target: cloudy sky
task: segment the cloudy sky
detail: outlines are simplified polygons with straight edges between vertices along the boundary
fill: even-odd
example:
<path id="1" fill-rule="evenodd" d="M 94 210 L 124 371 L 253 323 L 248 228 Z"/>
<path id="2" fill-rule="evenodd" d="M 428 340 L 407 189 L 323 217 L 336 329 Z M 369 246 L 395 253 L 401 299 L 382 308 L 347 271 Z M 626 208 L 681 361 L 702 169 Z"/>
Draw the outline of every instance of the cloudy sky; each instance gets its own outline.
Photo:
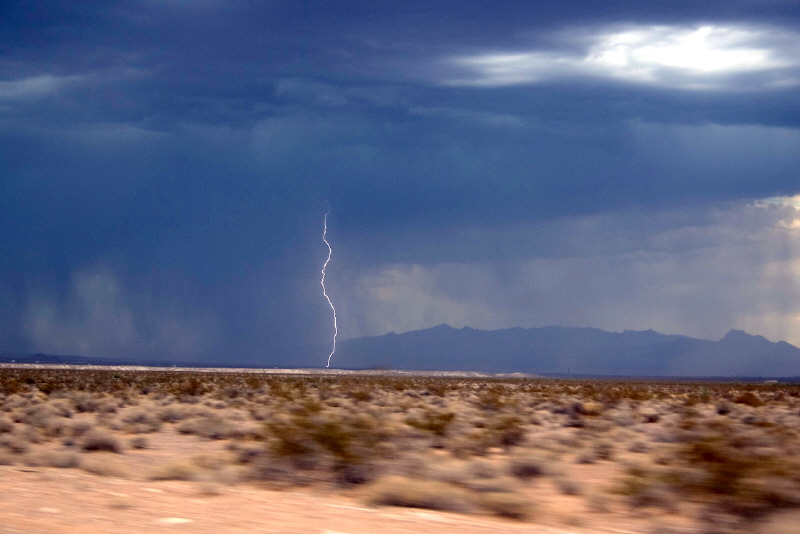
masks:
<path id="1" fill-rule="evenodd" d="M 0 2 L 0 350 L 115 356 L 200 357 L 269 363 L 324 364 L 334 325 L 318 279 L 328 251 L 322 239 L 323 216 L 330 202 L 328 236 L 334 252 L 325 281 L 339 317 L 340 339 L 446 324 L 487 329 L 555 325 L 660 331 L 716 339 L 733 327 L 800 345 L 800 6 L 784 0 L 542 2 L 315 2 L 188 0 Z"/>

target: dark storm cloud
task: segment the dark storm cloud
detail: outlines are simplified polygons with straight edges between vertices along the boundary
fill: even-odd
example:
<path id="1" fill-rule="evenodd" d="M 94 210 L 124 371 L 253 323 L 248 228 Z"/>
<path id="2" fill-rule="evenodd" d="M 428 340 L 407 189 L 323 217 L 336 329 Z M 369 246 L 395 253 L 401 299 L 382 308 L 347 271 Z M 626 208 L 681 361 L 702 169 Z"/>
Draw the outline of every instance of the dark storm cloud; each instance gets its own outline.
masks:
<path id="1" fill-rule="evenodd" d="M 334 205 L 330 228 L 340 275 L 354 280 L 387 264 L 507 261 L 563 255 L 563 221 L 634 208 L 645 227 L 649 212 L 687 203 L 702 220 L 706 204 L 796 194 L 800 154 L 796 68 L 787 54 L 798 34 L 798 9 L 790 2 L 568 3 L 490 5 L 484 2 L 405 2 L 378 7 L 372 2 L 299 4 L 295 2 L 206 2 L 4 3 L 0 9 L 0 243 L 1 349 L 99 353 L 238 354 L 277 361 L 275 352 L 295 344 L 327 344 L 329 316 L 317 283 L 324 252 L 319 233 L 326 198 Z M 641 47 L 660 42 L 662 52 L 703 26 L 743 29 L 746 35 L 731 49 L 722 37 L 711 43 L 708 57 L 732 61 L 729 71 L 699 78 L 641 56 Z M 594 71 L 585 71 L 581 59 L 606 45 L 619 27 L 640 31 L 640 39 L 623 51 L 626 63 L 614 71 L 602 55 Z M 495 78 L 497 55 L 517 54 L 502 76 Z M 628 236 L 619 253 L 640 247 L 640 237 Z M 657 219 L 653 233 L 685 224 Z M 587 237 L 583 241 L 615 250 L 612 240 Z M 596 231 L 607 237 L 615 219 L 610 217 Z M 649 74 L 646 83 L 636 77 L 643 64 Z M 526 232 L 532 223 L 542 234 L 532 238 Z M 755 57 L 761 64 L 740 67 Z"/>

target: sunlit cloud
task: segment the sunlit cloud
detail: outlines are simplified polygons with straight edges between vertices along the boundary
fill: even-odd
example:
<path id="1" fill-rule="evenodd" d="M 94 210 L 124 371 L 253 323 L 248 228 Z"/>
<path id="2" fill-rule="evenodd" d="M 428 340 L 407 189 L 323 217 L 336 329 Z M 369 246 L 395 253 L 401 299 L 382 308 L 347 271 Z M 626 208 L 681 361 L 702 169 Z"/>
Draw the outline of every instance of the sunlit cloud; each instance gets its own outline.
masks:
<path id="1" fill-rule="evenodd" d="M 450 85 L 502 86 L 537 83 L 556 79 L 582 77 L 611 79 L 626 82 L 689 90 L 761 90 L 791 87 L 800 84 L 800 57 L 795 53 L 800 47 L 800 35 L 789 31 L 760 27 L 703 25 L 694 27 L 678 26 L 633 26 L 593 32 L 565 32 L 559 37 L 571 47 L 558 50 L 537 50 L 506 52 L 489 52 L 455 58 L 450 62 L 458 68 L 467 71 L 467 76 L 444 81 Z"/>
<path id="2" fill-rule="evenodd" d="M 4 81 L 0 81 L 0 100 L 5 99 L 10 99 L 39 98 L 49 96 L 56 93 L 64 86 L 83 80 L 86 77 L 80 76 L 74 76 L 60 77 L 49 75 L 43 75 L 39 76 L 31 77 L 16 80 Z"/>
<path id="3" fill-rule="evenodd" d="M 784 208 L 784 211 L 789 208 L 785 216 L 781 219 L 777 221 L 776 225 L 782 228 L 792 230 L 800 230 L 800 195 L 782 196 L 765 198 L 757 201 L 755 205 L 762 208 L 767 208 L 771 207 L 778 208 Z"/>
<path id="4" fill-rule="evenodd" d="M 790 196 L 772 197 L 760 200 L 757 204 L 763 206 L 769 205 L 786 206 L 794 207 L 796 209 L 800 210 L 800 195 L 793 195 L 795 196 Z"/>

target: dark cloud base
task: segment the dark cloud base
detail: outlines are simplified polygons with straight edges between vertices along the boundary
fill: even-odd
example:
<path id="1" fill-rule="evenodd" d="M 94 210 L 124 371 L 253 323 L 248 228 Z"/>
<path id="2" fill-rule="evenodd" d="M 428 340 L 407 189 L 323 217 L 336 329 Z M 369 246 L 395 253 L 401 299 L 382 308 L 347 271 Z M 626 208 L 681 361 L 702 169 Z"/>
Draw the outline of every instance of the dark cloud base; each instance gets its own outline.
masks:
<path id="1" fill-rule="evenodd" d="M 706 331 L 771 323 L 793 336 L 791 305 L 763 308 L 764 295 L 794 294 L 793 263 L 797 251 L 792 212 L 766 217 L 748 207 L 758 198 L 797 195 L 800 154 L 798 87 L 741 91 L 697 91 L 641 85 L 590 76 L 552 79 L 508 87 L 458 87 L 445 83 L 457 73 L 452 58 L 489 52 L 578 50 L 582 33 L 621 24 L 659 25 L 744 24 L 796 35 L 800 11 L 794 4 L 745 2 L 613 3 L 459 4 L 406 2 L 388 7 L 358 1 L 340 5 L 212 1 L 195 3 L 2 3 L 0 13 L 0 350 L 75 352 L 97 355 L 195 355 L 277 363 L 283 353 L 299 359 L 328 345 L 331 316 L 319 289 L 319 270 L 326 254 L 320 231 L 327 200 L 331 203 L 332 290 L 345 312 L 350 336 L 487 317 L 494 327 L 583 321 L 582 326 L 684 328 L 670 318 L 695 300 L 669 297 L 679 278 L 694 279 L 706 295 L 718 290 L 701 271 L 695 255 L 708 253 L 707 269 L 725 274 L 731 256 L 742 266 L 732 285 L 756 276 L 768 289 L 735 299 L 716 299 L 702 312 L 726 319 L 709 322 Z M 597 286 L 631 273 L 639 266 L 656 289 L 621 284 L 629 305 L 614 314 L 616 324 L 592 324 L 591 316 L 566 312 L 588 298 L 588 309 L 607 309 L 616 297 Z M 560 261 L 574 281 L 554 284 L 559 293 L 536 288 L 545 259 Z M 658 297 L 671 302 L 670 312 L 645 311 L 642 301 Z M 545 294 L 568 303 L 552 313 L 536 298 Z M 530 301 L 501 307 L 509 294 L 530 294 Z M 743 215 L 746 224 L 719 215 L 720 210 Z M 625 325 L 632 315 L 654 325 Z M 747 235 L 749 246 L 730 235 Z M 611 274 L 594 278 L 594 268 Z"/>

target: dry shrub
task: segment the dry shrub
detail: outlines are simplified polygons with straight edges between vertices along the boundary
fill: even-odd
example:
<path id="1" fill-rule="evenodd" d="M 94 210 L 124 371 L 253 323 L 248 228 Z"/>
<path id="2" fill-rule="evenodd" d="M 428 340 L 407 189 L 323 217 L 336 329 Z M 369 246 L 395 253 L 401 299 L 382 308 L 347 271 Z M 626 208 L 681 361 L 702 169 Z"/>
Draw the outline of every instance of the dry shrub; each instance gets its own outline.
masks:
<path id="1" fill-rule="evenodd" d="M 25 426 L 21 428 L 18 434 L 22 439 L 30 443 L 38 444 L 43 442 L 44 438 L 36 428 L 29 426 Z"/>
<path id="2" fill-rule="evenodd" d="M 591 493 L 586 496 L 586 504 L 587 508 L 590 512 L 599 513 L 607 513 L 609 510 L 608 501 L 610 500 L 604 494 L 596 493 Z"/>
<path id="3" fill-rule="evenodd" d="M 8 452 L 0 448 L 0 466 L 9 466 L 14 465 L 15 461 L 15 457 Z"/>
<path id="4" fill-rule="evenodd" d="M 557 476 L 553 479 L 556 486 L 561 493 L 565 495 L 579 495 L 582 493 L 580 485 L 572 479 L 563 475 Z"/>
<path id="5" fill-rule="evenodd" d="M 373 505 L 384 505 L 408 507 L 458 512 L 470 512 L 474 507 L 470 494 L 465 490 L 446 483 L 428 480 L 419 480 L 396 476 L 391 476 L 378 481 L 366 489 L 369 503 Z"/>
<path id="6" fill-rule="evenodd" d="M 735 398 L 734 403 L 742 404 L 753 407 L 759 407 L 765 404 L 761 399 L 752 392 L 748 391 Z"/>
<path id="7" fill-rule="evenodd" d="M 29 443 L 20 435 L 4 434 L 0 436 L 0 450 L 4 449 L 11 453 L 18 454 L 23 454 L 27 452 L 29 448 Z"/>
<path id="8" fill-rule="evenodd" d="M 128 425 L 127 430 L 132 433 L 150 433 L 159 431 L 162 423 L 161 419 L 151 411 L 141 408 L 128 411 L 122 416 L 122 421 Z"/>
<path id="9" fill-rule="evenodd" d="M 70 407 L 68 402 L 64 399 L 58 399 L 60 400 L 55 400 L 49 403 L 51 409 L 53 414 L 59 417 L 67 418 L 71 418 L 73 415 L 73 411 Z"/>
<path id="10" fill-rule="evenodd" d="M 94 429 L 87 432 L 83 437 L 81 444 L 81 450 L 89 452 L 102 451 L 116 453 L 122 452 L 122 447 L 120 442 L 117 438 L 110 434 L 101 430 Z"/>
<path id="11" fill-rule="evenodd" d="M 74 392 L 71 397 L 72 403 L 76 411 L 83 413 L 89 413 L 97 411 L 97 410 L 100 405 L 99 399 L 90 393 L 82 392 Z"/>
<path id="12" fill-rule="evenodd" d="M 185 460 L 174 460 L 160 465 L 153 469 L 148 475 L 148 479 L 153 481 L 164 480 L 184 480 L 182 481 L 194 480 L 198 477 L 199 469 L 197 465 Z"/>
<path id="13" fill-rule="evenodd" d="M 416 473 L 417 478 L 424 478 L 461 486 L 467 486 L 472 476 L 469 465 L 463 462 L 441 461 L 434 461 L 426 462 L 427 467 L 422 471 Z"/>
<path id="14" fill-rule="evenodd" d="M 392 474 L 410 478 L 425 478 L 436 469 L 435 465 L 441 465 L 439 461 L 434 462 L 430 455 L 423 452 L 408 452 L 390 464 L 389 470 Z"/>
<path id="15" fill-rule="evenodd" d="M 214 482 L 229 485 L 233 485 L 248 479 L 249 471 L 242 466 L 226 465 L 210 473 L 210 475 Z"/>
<path id="16" fill-rule="evenodd" d="M 478 493 L 506 493 L 513 492 L 518 486 L 518 481 L 508 476 L 498 476 L 500 477 L 486 478 L 472 480 L 463 485 L 467 488 Z"/>
<path id="17" fill-rule="evenodd" d="M 218 496 L 222 494 L 222 492 L 218 484 L 211 481 L 202 481 L 197 485 L 197 490 L 199 495 L 207 497 Z"/>
<path id="18" fill-rule="evenodd" d="M 593 448 L 593 452 L 595 456 L 599 460 L 609 460 L 613 459 L 614 451 L 614 447 L 612 443 L 607 441 L 600 441 L 595 444 Z"/>
<path id="19" fill-rule="evenodd" d="M 177 427 L 178 432 L 185 434 L 191 434 L 210 439 L 226 439 L 242 434 L 237 431 L 236 427 L 224 419 L 216 415 L 201 418 L 197 417 L 183 421 Z"/>
<path id="20" fill-rule="evenodd" d="M 20 408 L 28 405 L 29 403 L 28 399 L 16 394 L 8 395 L 3 404 L 3 410 L 6 412 L 11 412 L 18 408 Z"/>
<path id="21" fill-rule="evenodd" d="M 245 443 L 233 441 L 226 446 L 227 449 L 234 453 L 237 463 L 242 464 L 249 464 L 265 452 L 263 444 L 257 443 Z"/>
<path id="22" fill-rule="evenodd" d="M 179 397 L 188 396 L 190 397 L 199 396 L 212 390 L 212 386 L 211 385 L 200 380 L 200 378 L 196 376 L 189 376 L 179 381 L 171 382 L 168 388 L 168 392 Z"/>
<path id="23" fill-rule="evenodd" d="M 491 440 L 488 432 L 484 429 L 475 429 L 470 432 L 450 439 L 448 445 L 452 453 L 456 458 L 465 459 L 471 456 L 482 456 L 486 455 L 491 444 Z"/>
<path id="24" fill-rule="evenodd" d="M 14 428 L 14 423 L 4 416 L 0 416 L 0 434 L 13 432 Z"/>
<path id="25" fill-rule="evenodd" d="M 94 425 L 91 421 L 83 419 L 75 421 L 69 426 L 70 435 L 75 438 L 79 437 L 83 435 L 93 429 L 94 429 Z"/>
<path id="26" fill-rule="evenodd" d="M 136 436 L 129 441 L 130 446 L 134 449 L 147 449 L 149 445 L 147 438 L 143 436 Z"/>
<path id="27" fill-rule="evenodd" d="M 424 409 L 421 413 L 414 417 L 407 418 L 406 422 L 409 426 L 430 432 L 437 436 L 444 436 L 448 428 L 455 418 L 455 414 L 451 412 L 441 412 L 430 409 Z"/>
<path id="28" fill-rule="evenodd" d="M 81 469 L 89 473 L 101 476 L 123 478 L 127 478 L 129 475 L 128 471 L 114 458 L 107 454 L 103 453 L 82 459 Z"/>
<path id="29" fill-rule="evenodd" d="M 189 415 L 189 411 L 181 407 L 169 405 L 158 410 L 157 415 L 158 419 L 167 423 L 175 423 L 184 419 Z"/>
<path id="30" fill-rule="evenodd" d="M 702 469 L 705 475 L 701 482 L 688 488 L 696 491 L 721 495 L 734 495 L 741 492 L 745 489 L 742 485 L 745 478 L 757 465 L 753 458 L 733 448 L 722 440 L 718 438 L 708 438 L 688 444 L 681 453 L 682 458 L 691 466 Z"/>
<path id="31" fill-rule="evenodd" d="M 181 422 L 176 428 L 179 433 L 192 435 L 197 433 L 200 422 L 198 419 L 188 419 Z"/>
<path id="32" fill-rule="evenodd" d="M 494 493 L 483 493 L 477 501 L 481 507 L 494 515 L 519 520 L 529 519 L 533 514 L 533 506 L 531 502 L 522 495 L 516 493 L 506 492 L 498 492 Z"/>
<path id="33" fill-rule="evenodd" d="M 467 470 L 472 478 L 483 479 L 495 478 L 499 473 L 499 471 L 495 464 L 490 461 L 481 459 L 473 459 L 467 466 Z"/>
<path id="34" fill-rule="evenodd" d="M 331 470 L 336 479 L 344 483 L 362 483 L 373 479 L 374 461 L 378 444 L 389 437 L 386 429 L 381 427 L 376 420 L 364 415 L 360 416 L 331 414 L 320 414 L 312 417 L 298 416 L 268 423 L 268 427 L 271 437 L 268 450 L 274 458 L 283 459 L 297 468 L 307 470 L 316 469 Z M 275 467 L 268 467 L 269 473 Z"/>
<path id="35" fill-rule="evenodd" d="M 527 480 L 544 475 L 546 471 L 545 462 L 541 456 L 528 452 L 514 454 L 508 461 L 508 469 L 511 474 L 516 477 L 523 480 Z"/>
<path id="36" fill-rule="evenodd" d="M 598 402 L 578 402 L 573 407 L 575 413 L 585 416 L 600 416 L 603 410 L 603 405 Z"/>
<path id="37" fill-rule="evenodd" d="M 661 416 L 657 413 L 648 413 L 644 414 L 644 422 L 647 423 L 651 424 L 659 422 Z"/>
<path id="38" fill-rule="evenodd" d="M 631 508 L 638 509 L 648 507 L 661 508 L 668 511 L 674 511 L 676 507 L 675 496 L 669 490 L 669 486 L 651 471 L 640 466 L 630 466 L 626 476 L 622 478 L 615 492 L 625 496 Z"/>
<path id="39" fill-rule="evenodd" d="M 372 394 L 369 390 L 365 389 L 358 389 L 353 391 L 349 393 L 350 398 L 360 402 L 364 402 L 372 400 Z"/>
<path id="40" fill-rule="evenodd" d="M 56 418 L 56 411 L 47 404 L 37 404 L 25 408 L 11 415 L 14 422 L 26 424 L 38 428 L 44 428 L 52 425 L 54 416 Z"/>
<path id="41" fill-rule="evenodd" d="M 504 414 L 492 419 L 486 427 L 494 444 L 507 448 L 521 444 L 524 440 L 525 434 L 525 430 L 524 423 L 521 418 L 511 414 Z"/>
<path id="42" fill-rule="evenodd" d="M 80 467 L 82 459 L 80 455 L 72 451 L 46 451 L 33 455 L 27 459 L 26 463 L 31 466 L 62 468 L 75 468 Z"/>

